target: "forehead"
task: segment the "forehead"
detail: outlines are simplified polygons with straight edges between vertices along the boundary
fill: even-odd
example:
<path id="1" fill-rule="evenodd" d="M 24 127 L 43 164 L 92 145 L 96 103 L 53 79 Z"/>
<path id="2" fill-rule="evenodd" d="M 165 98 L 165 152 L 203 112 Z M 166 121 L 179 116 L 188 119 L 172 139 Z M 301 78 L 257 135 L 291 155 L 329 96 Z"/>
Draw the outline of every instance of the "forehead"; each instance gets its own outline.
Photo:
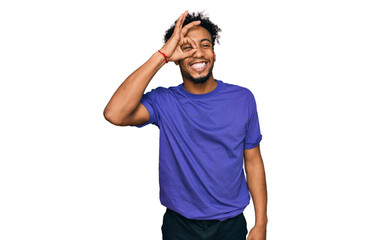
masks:
<path id="1" fill-rule="evenodd" d="M 210 33 L 204 28 L 200 26 L 195 26 L 191 28 L 185 36 L 185 37 L 189 37 L 195 40 L 196 42 L 197 40 L 199 41 L 203 39 L 209 39 L 211 43 L 212 39 Z"/>

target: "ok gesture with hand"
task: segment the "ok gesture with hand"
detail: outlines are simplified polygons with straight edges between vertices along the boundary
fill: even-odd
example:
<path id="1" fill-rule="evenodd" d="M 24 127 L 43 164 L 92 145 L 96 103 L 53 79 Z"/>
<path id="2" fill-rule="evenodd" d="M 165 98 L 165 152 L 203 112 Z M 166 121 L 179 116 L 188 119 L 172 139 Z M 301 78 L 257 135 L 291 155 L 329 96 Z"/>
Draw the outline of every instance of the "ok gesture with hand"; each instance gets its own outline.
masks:
<path id="1" fill-rule="evenodd" d="M 190 38 L 185 36 L 190 29 L 195 26 L 200 24 L 200 21 L 195 21 L 190 23 L 183 27 L 183 24 L 187 15 L 188 15 L 188 11 L 185 11 L 178 19 L 175 25 L 173 34 L 170 38 L 160 50 L 162 53 L 166 54 L 168 61 L 178 61 L 184 59 L 193 55 L 197 51 L 197 47 L 195 42 Z M 192 48 L 191 50 L 183 51 L 181 45 L 189 44 Z"/>

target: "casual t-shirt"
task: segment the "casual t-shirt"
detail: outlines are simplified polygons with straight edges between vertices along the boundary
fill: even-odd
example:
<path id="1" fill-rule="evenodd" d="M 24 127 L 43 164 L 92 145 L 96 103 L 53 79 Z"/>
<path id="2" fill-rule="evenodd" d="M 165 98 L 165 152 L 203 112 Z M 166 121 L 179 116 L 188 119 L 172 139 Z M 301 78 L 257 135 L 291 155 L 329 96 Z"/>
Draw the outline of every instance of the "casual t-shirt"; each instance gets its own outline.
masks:
<path id="1" fill-rule="evenodd" d="M 257 146 L 262 138 L 260 130 L 255 100 L 251 91 L 246 88 L 216 80 L 217 86 L 213 91 L 203 94 L 193 94 L 185 90 L 183 84 L 169 88 L 159 87 L 148 92 L 143 95 L 141 102 L 148 110 L 150 117 L 149 121 L 135 127 L 142 127 L 151 123 L 157 126 L 160 131 L 159 169 L 160 193 L 160 200 L 162 205 L 190 219 L 201 220 L 215 219 L 222 220 L 236 216 L 241 213 L 249 203 L 250 197 L 243 169 L 243 157 L 244 149 L 251 149 Z"/>

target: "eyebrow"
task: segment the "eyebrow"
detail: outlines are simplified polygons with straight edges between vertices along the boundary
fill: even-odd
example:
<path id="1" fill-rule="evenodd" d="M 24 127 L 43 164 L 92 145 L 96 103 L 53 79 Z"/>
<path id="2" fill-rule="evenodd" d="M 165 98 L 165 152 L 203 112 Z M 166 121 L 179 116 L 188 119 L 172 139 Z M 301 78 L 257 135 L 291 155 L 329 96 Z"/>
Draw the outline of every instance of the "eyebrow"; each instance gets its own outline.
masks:
<path id="1" fill-rule="evenodd" d="M 199 42 L 207 41 L 211 43 L 212 43 L 211 40 L 210 40 L 206 38 L 204 39 L 203 39 Z"/>

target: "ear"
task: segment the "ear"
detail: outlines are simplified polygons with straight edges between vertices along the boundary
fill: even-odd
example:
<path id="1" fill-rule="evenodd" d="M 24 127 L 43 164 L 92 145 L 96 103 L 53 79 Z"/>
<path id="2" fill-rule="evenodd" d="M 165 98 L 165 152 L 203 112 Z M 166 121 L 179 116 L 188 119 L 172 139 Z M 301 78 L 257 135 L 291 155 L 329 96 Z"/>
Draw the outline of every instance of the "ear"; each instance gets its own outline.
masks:
<path id="1" fill-rule="evenodd" d="M 216 60 L 216 56 L 215 52 L 213 52 L 214 58 L 214 63 Z"/>

